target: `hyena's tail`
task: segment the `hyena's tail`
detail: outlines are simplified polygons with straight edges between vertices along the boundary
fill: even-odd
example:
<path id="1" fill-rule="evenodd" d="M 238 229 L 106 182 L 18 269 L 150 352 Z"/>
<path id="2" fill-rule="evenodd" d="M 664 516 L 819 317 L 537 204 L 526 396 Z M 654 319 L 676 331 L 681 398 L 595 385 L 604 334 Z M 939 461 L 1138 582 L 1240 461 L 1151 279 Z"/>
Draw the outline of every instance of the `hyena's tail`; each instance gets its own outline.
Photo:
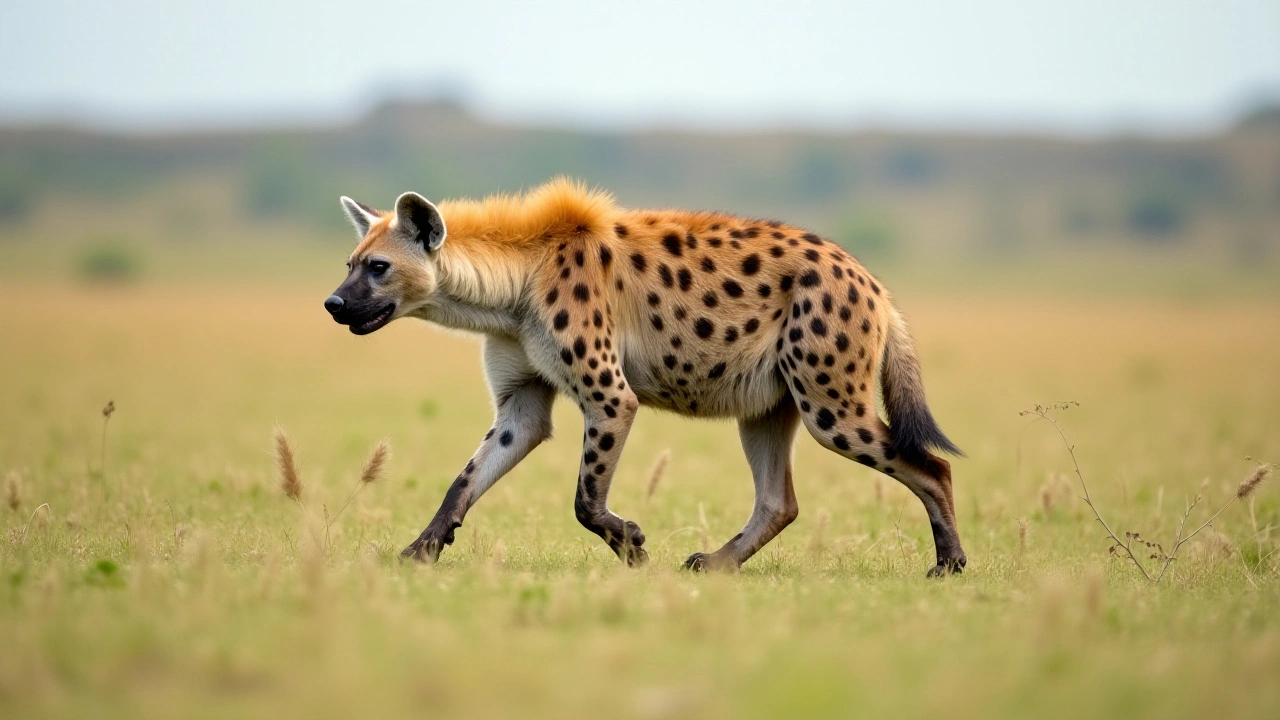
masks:
<path id="1" fill-rule="evenodd" d="M 895 308 L 890 307 L 890 318 L 881 373 L 881 382 L 884 403 L 889 420 L 889 433 L 895 449 L 909 459 L 926 458 L 930 448 L 957 455 L 963 456 L 963 452 L 942 433 L 927 404 L 920 367 L 912 339 L 902 316 Z"/>

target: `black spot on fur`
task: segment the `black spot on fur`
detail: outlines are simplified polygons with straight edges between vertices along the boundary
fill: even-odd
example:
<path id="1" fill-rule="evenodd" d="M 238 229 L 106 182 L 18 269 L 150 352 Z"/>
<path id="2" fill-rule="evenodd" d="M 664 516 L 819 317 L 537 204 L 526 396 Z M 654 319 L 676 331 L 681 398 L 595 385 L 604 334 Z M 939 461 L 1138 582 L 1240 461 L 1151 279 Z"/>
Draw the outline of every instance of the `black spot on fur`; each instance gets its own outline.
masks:
<path id="1" fill-rule="evenodd" d="M 587 302 L 590 296 L 588 287 L 585 284 L 579 283 L 573 287 L 573 295 L 576 300 L 583 303 Z"/>
<path id="2" fill-rule="evenodd" d="M 573 353 L 567 348 L 561 348 L 560 356 L 565 365 L 572 365 L 573 361 Z"/>
<path id="3" fill-rule="evenodd" d="M 613 372 L 609 369 L 604 369 L 599 375 L 598 379 L 601 386 L 606 388 L 611 386 L 613 381 Z"/>
<path id="4" fill-rule="evenodd" d="M 731 326 L 726 329 L 724 336 L 725 342 L 732 343 L 736 341 L 739 336 L 739 332 L 737 328 L 733 326 Z"/>
<path id="5" fill-rule="evenodd" d="M 601 328 L 603 324 L 603 318 L 602 313 L 598 310 L 594 310 L 592 321 L 595 328 Z"/>
<path id="6" fill-rule="evenodd" d="M 680 268 L 677 273 L 677 279 L 681 290 L 687 292 L 691 286 L 692 276 L 689 270 L 685 268 Z"/>
<path id="7" fill-rule="evenodd" d="M 825 336 L 827 332 L 827 328 L 825 323 L 820 317 L 814 317 L 810 323 L 810 330 L 816 335 L 820 337 Z"/>
<path id="8" fill-rule="evenodd" d="M 655 307 L 659 305 L 660 301 L 660 297 L 654 292 L 650 292 L 647 296 L 647 301 L 650 306 Z"/>
<path id="9" fill-rule="evenodd" d="M 814 270 L 808 270 L 800 276 L 799 281 L 801 286 L 806 287 L 812 287 L 817 286 L 820 282 L 820 275 Z"/>
<path id="10" fill-rule="evenodd" d="M 830 381 L 830 377 L 827 373 L 823 372 L 818 374 L 814 379 L 817 385 L 827 385 Z"/>
<path id="11" fill-rule="evenodd" d="M 647 259 L 642 253 L 635 253 L 630 256 L 631 263 L 635 270 L 642 273 L 647 269 Z"/>
<path id="12" fill-rule="evenodd" d="M 682 244 L 679 236 L 675 233 L 668 233 L 663 238 L 662 243 L 671 255 L 678 257 L 682 255 Z"/>
<path id="13" fill-rule="evenodd" d="M 716 307 L 718 304 L 718 297 L 714 292 L 708 291 L 703 296 L 702 300 L 705 306 L 709 308 Z"/>
<path id="14" fill-rule="evenodd" d="M 836 418 L 828 408 L 821 408 L 818 412 L 815 419 L 816 423 L 821 430 L 828 430 L 835 425 Z"/>
<path id="15" fill-rule="evenodd" d="M 802 237 L 804 240 L 812 244 L 818 245 L 822 243 L 822 239 L 812 233 L 805 233 Z"/>
<path id="16" fill-rule="evenodd" d="M 765 298 L 770 297 L 772 290 L 771 285 L 763 284 L 757 288 L 757 292 L 761 298 Z"/>
<path id="17" fill-rule="evenodd" d="M 788 339 L 792 342 L 797 342 L 803 338 L 803 330 L 797 327 L 791 329 L 789 333 Z"/>
<path id="18" fill-rule="evenodd" d="M 871 443 L 873 440 L 873 434 L 866 428 L 858 428 L 857 433 L 860 440 L 864 443 Z"/>
<path id="19" fill-rule="evenodd" d="M 577 266 L 582 267 L 584 264 L 584 252 L 581 250 L 576 250 L 574 256 L 575 262 Z"/>
<path id="20" fill-rule="evenodd" d="M 804 254 L 807 259 L 815 263 L 819 262 L 821 257 L 819 252 L 816 250 L 811 248 L 805 250 Z"/>
<path id="21" fill-rule="evenodd" d="M 574 341 L 573 346 L 573 350 L 576 356 L 580 359 L 584 358 L 587 351 L 587 347 L 583 337 L 579 336 Z"/>
<path id="22" fill-rule="evenodd" d="M 705 339 L 711 336 L 715 332 L 714 324 L 706 318 L 698 318 L 694 324 L 694 328 L 695 332 L 699 338 Z"/>
<path id="23" fill-rule="evenodd" d="M 674 310 L 674 316 L 676 320 L 683 320 L 687 315 L 687 310 L 682 306 L 677 305 Z"/>
<path id="24" fill-rule="evenodd" d="M 863 333 L 869 333 L 871 329 L 871 323 L 869 319 L 864 319 L 861 325 L 861 329 Z"/>
<path id="25" fill-rule="evenodd" d="M 651 318 L 651 322 L 654 329 L 661 332 L 664 328 L 664 322 L 660 315 L 654 314 Z"/>
<path id="26" fill-rule="evenodd" d="M 564 330 L 567 326 L 569 319 L 569 313 L 565 310 L 561 310 L 553 317 L 553 326 L 555 330 L 560 331 Z"/>
<path id="27" fill-rule="evenodd" d="M 668 266 L 662 263 L 659 267 L 659 275 L 662 282 L 665 287 L 670 288 L 674 286 L 674 279 Z"/>
<path id="28" fill-rule="evenodd" d="M 503 432 L 499 437 L 499 441 L 500 445 L 505 446 L 510 446 L 513 441 L 513 434 L 509 430 Z"/>
<path id="29" fill-rule="evenodd" d="M 703 257 L 701 261 L 701 267 L 703 271 L 708 272 L 714 272 L 716 268 L 714 261 L 708 257 Z"/>
<path id="30" fill-rule="evenodd" d="M 552 288 L 547 294 L 545 299 L 548 306 L 553 305 L 559 297 L 559 293 L 558 288 Z"/>
<path id="31" fill-rule="evenodd" d="M 838 351 L 843 353 L 848 349 L 850 342 L 848 336 L 842 332 L 836 335 L 835 340 L 835 346 Z"/>
<path id="32" fill-rule="evenodd" d="M 607 268 L 611 265 L 612 259 L 612 252 L 606 247 L 601 247 L 599 254 L 602 267 Z"/>
<path id="33" fill-rule="evenodd" d="M 837 434 L 831 439 L 835 447 L 841 450 L 850 450 L 850 444 L 847 438 L 843 435 Z"/>
<path id="34" fill-rule="evenodd" d="M 720 362 L 711 368 L 708 374 L 708 379 L 716 379 L 722 377 L 727 367 L 725 362 Z"/>
<path id="35" fill-rule="evenodd" d="M 727 279 L 722 283 L 722 287 L 726 294 L 734 298 L 740 297 L 743 293 L 741 285 L 732 279 Z"/>
<path id="36" fill-rule="evenodd" d="M 742 270 L 744 274 L 750 276 L 756 274 L 760 268 L 760 256 L 754 253 L 747 256 L 742 262 Z"/>
<path id="37" fill-rule="evenodd" d="M 851 283 L 849 286 L 847 294 L 847 299 L 851 304 L 856 305 L 859 299 L 859 294 L 857 290 L 856 286 Z"/>
<path id="38" fill-rule="evenodd" d="M 682 338 L 678 336 L 673 336 L 670 341 L 671 346 L 675 349 L 679 349 L 683 343 Z"/>
<path id="39" fill-rule="evenodd" d="M 793 281 L 793 277 L 790 275 L 784 275 L 779 282 L 779 287 L 781 291 L 786 292 L 790 290 L 792 286 Z"/>
<path id="40" fill-rule="evenodd" d="M 663 359 L 664 363 L 668 369 L 674 369 L 677 363 L 677 358 L 673 355 L 666 355 Z"/>
<path id="41" fill-rule="evenodd" d="M 753 333 L 757 330 L 759 326 L 759 322 L 757 318 L 752 318 L 747 321 L 744 325 L 744 332 L 749 333 L 747 334 Z"/>
<path id="42" fill-rule="evenodd" d="M 629 232 L 628 228 L 622 224 L 615 224 L 615 232 L 617 236 L 622 237 L 626 237 Z"/>
<path id="43" fill-rule="evenodd" d="M 597 445 L 601 450 L 606 452 L 610 450 L 614 447 L 615 441 L 614 434 L 607 432 L 603 432 L 598 441 Z"/>
<path id="44" fill-rule="evenodd" d="M 854 458 L 858 462 L 872 468 L 876 467 L 876 462 L 872 456 L 865 454 L 860 454 Z"/>

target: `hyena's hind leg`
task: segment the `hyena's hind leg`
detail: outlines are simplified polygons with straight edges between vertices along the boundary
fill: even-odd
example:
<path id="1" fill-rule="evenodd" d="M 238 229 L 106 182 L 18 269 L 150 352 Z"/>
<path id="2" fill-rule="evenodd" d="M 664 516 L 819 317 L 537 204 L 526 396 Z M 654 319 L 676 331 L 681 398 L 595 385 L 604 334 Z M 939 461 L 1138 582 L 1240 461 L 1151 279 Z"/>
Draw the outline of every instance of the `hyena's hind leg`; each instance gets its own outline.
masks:
<path id="1" fill-rule="evenodd" d="M 694 570 L 735 569 L 757 552 L 797 518 L 798 510 L 792 479 L 791 455 L 800 415 L 791 397 L 785 395 L 777 405 L 762 417 L 739 420 L 739 431 L 742 445 L 752 471 L 755 488 L 755 502 L 752 514 L 745 527 L 720 549 L 712 553 L 695 553 L 686 560 L 685 567 Z"/>
<path id="2" fill-rule="evenodd" d="M 918 459 L 906 459 L 892 444 L 887 426 L 866 407 L 865 399 L 853 402 L 855 412 L 849 413 L 824 397 L 805 398 L 801 407 L 810 406 L 813 411 L 803 416 L 806 427 L 816 440 L 825 447 L 848 458 L 879 471 L 901 482 L 919 498 L 926 509 L 935 543 L 937 564 L 927 572 L 930 577 L 961 572 L 967 561 L 958 533 L 952 489 L 950 466 L 947 461 L 930 454 Z"/>

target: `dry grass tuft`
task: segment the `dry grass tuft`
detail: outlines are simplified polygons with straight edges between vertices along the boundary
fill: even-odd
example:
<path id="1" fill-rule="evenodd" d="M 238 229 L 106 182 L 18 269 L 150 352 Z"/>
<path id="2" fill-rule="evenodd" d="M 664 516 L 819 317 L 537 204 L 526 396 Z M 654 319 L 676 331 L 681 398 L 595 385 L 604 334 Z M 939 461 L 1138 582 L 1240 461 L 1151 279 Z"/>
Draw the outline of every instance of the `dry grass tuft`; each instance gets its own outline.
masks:
<path id="1" fill-rule="evenodd" d="M 1208 527 L 1236 501 L 1248 498 L 1265 480 L 1274 466 L 1269 463 L 1257 463 L 1255 470 L 1238 486 L 1237 490 L 1215 513 L 1193 530 L 1186 532 L 1187 522 L 1193 511 L 1204 498 L 1201 493 L 1187 503 L 1178 523 L 1171 547 L 1167 552 L 1160 542 L 1154 542 L 1142 537 L 1139 532 L 1125 531 L 1123 540 L 1112 530 L 1093 501 L 1076 457 L 1074 445 L 1069 442 L 1054 413 L 1079 404 L 1073 401 L 1046 406 L 1036 405 L 1032 410 L 1020 412 L 1022 416 L 1032 415 L 1051 424 L 1059 435 L 1070 457 L 1083 494 L 1083 500 L 1111 540 L 1110 554 L 1127 556 L 1143 577 L 1154 584 L 1158 584 L 1177 559 L 1181 547 Z M 1147 559 L 1159 564 L 1158 572 L 1149 570 L 1135 553 L 1135 548 L 1141 553 L 1149 553 Z M 1209 486 L 1207 478 L 1200 488 L 1202 492 Z"/>
<path id="2" fill-rule="evenodd" d="M 15 471 L 11 471 L 7 474 L 6 485 L 6 504 L 11 510 L 16 511 L 21 508 L 22 500 L 22 489 L 19 474 Z"/>
<path id="3" fill-rule="evenodd" d="M 277 427 L 274 432 L 276 459 L 280 474 L 281 488 L 285 496 L 300 503 L 303 491 L 303 485 L 292 446 L 286 433 L 282 428 Z"/>
<path id="4" fill-rule="evenodd" d="M 667 449 L 659 453 L 650 469 L 647 483 L 646 500 L 651 500 L 663 478 L 670 462 L 671 456 L 671 451 Z"/>
<path id="5" fill-rule="evenodd" d="M 365 484 L 374 482 L 379 478 L 384 467 L 390 456 L 390 449 L 388 441 L 384 439 L 377 443 L 363 467 L 360 477 L 360 483 Z"/>
<path id="6" fill-rule="evenodd" d="M 1236 493 L 1236 497 L 1241 500 L 1249 498 L 1269 476 L 1274 468 L 1273 464 L 1258 464 L 1253 473 L 1243 481 L 1238 487 Z"/>

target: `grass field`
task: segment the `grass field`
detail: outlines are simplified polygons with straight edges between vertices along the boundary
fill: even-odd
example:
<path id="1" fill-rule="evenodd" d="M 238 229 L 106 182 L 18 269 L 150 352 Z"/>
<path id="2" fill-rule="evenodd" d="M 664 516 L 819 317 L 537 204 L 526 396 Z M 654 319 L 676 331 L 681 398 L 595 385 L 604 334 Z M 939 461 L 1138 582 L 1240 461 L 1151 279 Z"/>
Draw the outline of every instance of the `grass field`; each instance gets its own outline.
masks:
<path id="1" fill-rule="evenodd" d="M 923 508 L 905 489 L 800 437 L 795 455 L 801 519 L 735 575 L 694 576 L 677 569 L 691 551 L 716 548 L 738 530 L 750 512 L 752 489 L 733 426 L 642 411 L 614 485 L 613 508 L 644 527 L 652 563 L 629 571 L 575 521 L 572 508 L 581 421 L 570 403 L 557 405 L 558 436 L 485 495 L 437 566 L 401 565 L 397 552 L 420 531 L 491 421 L 475 341 L 404 320 L 369 338 L 355 338 L 326 319 L 320 302 L 341 276 L 339 256 L 330 274 L 184 281 L 151 280 L 120 287 L 14 277 L 0 282 L 0 471 L 9 477 L 0 551 L 0 713 L 7 717 L 571 717 L 662 718 L 891 717 L 1279 717 L 1280 689 L 1280 486 L 1264 484 L 1250 503 L 1237 503 L 1188 546 L 1158 587 L 1107 553 L 1109 544 L 1079 495 L 1069 456 L 1051 426 L 1018 415 L 1038 402 L 1079 401 L 1060 415 L 1095 499 L 1114 528 L 1169 543 L 1187 499 L 1205 495 L 1191 521 L 1206 519 L 1256 466 L 1244 456 L 1280 461 L 1280 303 L 1270 294 L 1169 297 L 1136 293 L 948 291 L 895 287 L 918 340 L 934 413 L 969 457 L 954 463 L 959 520 L 970 563 L 965 575 L 927 582 L 933 549 Z M 272 453 L 274 426 L 288 429 L 302 464 L 304 511 L 280 494 Z M 324 529 L 347 498 L 371 446 L 385 436 L 395 451 L 385 474 Z M 669 450 L 670 464 L 650 497 L 650 467 Z M 103 404 L 115 402 L 103 446 Z"/>

